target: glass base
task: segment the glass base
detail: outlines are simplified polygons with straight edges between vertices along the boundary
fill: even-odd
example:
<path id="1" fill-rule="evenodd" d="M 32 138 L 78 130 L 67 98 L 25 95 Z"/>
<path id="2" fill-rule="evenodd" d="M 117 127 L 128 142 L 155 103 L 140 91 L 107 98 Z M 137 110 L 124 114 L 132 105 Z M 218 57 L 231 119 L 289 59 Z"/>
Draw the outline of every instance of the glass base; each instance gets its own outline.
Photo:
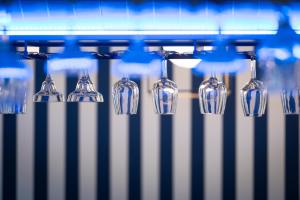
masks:
<path id="1" fill-rule="evenodd" d="M 66 101 L 64 99 L 64 95 L 59 93 L 50 94 L 46 94 L 43 92 L 40 92 L 36 93 L 33 97 L 33 102 L 62 102 Z"/>
<path id="2" fill-rule="evenodd" d="M 262 114 L 244 114 L 245 117 L 262 117 L 264 115 Z"/>
<path id="3" fill-rule="evenodd" d="M 67 102 L 104 102 L 103 95 L 97 92 L 86 92 L 84 93 L 80 92 L 74 91 L 68 95 Z"/>
<path id="4" fill-rule="evenodd" d="M 17 104 L 9 103 L 1 103 L 0 106 L 0 114 L 25 114 L 26 112 L 26 104 L 21 104 L 15 103 Z"/>

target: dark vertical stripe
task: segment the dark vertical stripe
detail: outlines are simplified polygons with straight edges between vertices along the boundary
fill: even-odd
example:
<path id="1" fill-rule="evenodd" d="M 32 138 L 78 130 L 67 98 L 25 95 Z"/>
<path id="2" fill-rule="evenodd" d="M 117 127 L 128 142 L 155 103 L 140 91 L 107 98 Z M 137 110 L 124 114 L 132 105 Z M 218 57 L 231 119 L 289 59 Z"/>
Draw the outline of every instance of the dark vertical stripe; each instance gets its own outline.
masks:
<path id="1" fill-rule="evenodd" d="M 160 141 L 160 147 L 161 151 L 160 156 L 160 199 L 163 200 L 171 200 L 172 198 L 172 137 L 172 116 L 170 115 L 161 115 L 160 122 L 160 132 L 161 136 Z M 172 79 L 172 65 L 169 60 L 168 63 L 168 73 L 169 79 Z"/>
<path id="2" fill-rule="evenodd" d="M 192 114 L 192 147 L 191 156 L 192 156 L 191 160 L 192 164 L 191 177 L 192 184 L 191 187 L 191 191 L 192 199 L 203 200 L 204 198 L 204 142 L 204 120 L 203 115 L 201 115 L 199 106 L 199 102 L 198 98 L 194 98 L 193 100 L 192 98 Z M 192 77 L 192 90 L 197 93 L 198 93 L 198 89 L 203 79 L 193 74 Z"/>
<path id="3" fill-rule="evenodd" d="M 109 60 L 98 60 L 98 91 L 102 94 L 104 98 L 104 102 L 98 104 L 97 121 L 98 128 L 97 147 L 97 199 L 99 200 L 106 199 L 110 199 L 109 192 L 109 187 L 110 183 L 109 181 L 110 167 L 109 162 L 110 164 L 109 153 L 109 145 L 110 141 L 109 134 L 110 130 L 109 126 L 110 114 L 109 110 L 110 106 L 110 86 L 109 79 L 110 75 Z M 99 48 L 99 52 L 108 52 L 109 48 Z"/>
<path id="4" fill-rule="evenodd" d="M 79 195 L 78 178 L 78 142 L 78 103 L 67 103 L 66 128 L 66 184 L 66 199 L 69 200 L 77 200 Z M 67 92 L 68 94 L 74 90 L 78 79 L 75 77 L 68 77 L 67 80 Z"/>
<path id="5" fill-rule="evenodd" d="M 268 139 L 267 132 L 267 108 L 265 113 L 262 117 L 258 117 L 254 118 L 254 125 L 255 123 L 254 132 L 254 185 L 254 199 L 257 200 L 263 200 L 267 199 L 267 187 L 268 189 L 267 182 L 267 137 Z M 261 79 L 261 73 L 260 68 L 257 68 L 257 75 L 258 79 Z M 258 63 L 257 61 L 257 65 L 258 67 Z"/>
<path id="6" fill-rule="evenodd" d="M 236 179 L 235 172 L 236 169 L 235 164 L 235 160 L 236 156 L 235 151 L 236 133 L 235 124 L 236 121 L 235 110 L 236 103 L 235 98 L 235 76 L 229 76 L 230 84 L 229 96 L 228 96 L 224 115 L 223 128 L 223 199 L 225 200 L 229 199 L 234 200 L 236 199 L 235 194 Z"/>
<path id="7" fill-rule="evenodd" d="M 34 199 L 37 200 L 43 199 L 47 200 L 47 182 L 48 184 L 47 177 L 47 103 L 35 103 L 35 115 L 34 119 L 35 121 L 34 125 L 35 131 L 34 146 L 34 157 L 35 155 L 34 162 Z M 35 61 L 35 92 L 37 92 L 41 89 L 41 85 L 45 78 L 44 67 L 46 60 L 39 59 Z M 43 46 L 40 51 L 44 53 L 48 50 Z"/>
<path id="8" fill-rule="evenodd" d="M 139 101 L 139 109 L 137 114 L 135 115 L 131 115 L 129 119 L 129 173 L 129 198 L 127 199 L 141 199 L 141 118 L 140 120 L 142 103 L 143 102 Z M 135 81 L 140 89 L 141 84 L 140 85 L 140 80 L 135 80 Z M 143 92 L 140 90 L 140 97 L 142 96 L 141 92 Z"/>
<path id="9" fill-rule="evenodd" d="M 299 199 L 299 145 L 299 119 L 298 115 L 286 115 L 285 120 L 285 130 L 286 134 L 285 151 L 285 199 Z"/>
<path id="10" fill-rule="evenodd" d="M 10 200 L 15 200 L 16 198 L 16 160 L 16 153 L 17 149 L 16 142 L 17 138 L 16 127 L 16 119 L 17 119 L 16 115 L 3 115 L 3 170 L 2 175 L 3 173 L 2 192 L 2 196 L 3 200 L 9 199 Z"/>

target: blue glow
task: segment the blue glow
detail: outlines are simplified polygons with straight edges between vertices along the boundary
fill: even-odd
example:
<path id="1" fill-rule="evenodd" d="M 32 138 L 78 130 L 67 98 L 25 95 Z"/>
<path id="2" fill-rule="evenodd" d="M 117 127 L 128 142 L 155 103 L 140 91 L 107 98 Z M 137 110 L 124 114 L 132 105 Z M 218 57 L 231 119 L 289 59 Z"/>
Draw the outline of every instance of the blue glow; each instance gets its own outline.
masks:
<path id="1" fill-rule="evenodd" d="M 54 56 L 47 61 L 47 68 L 46 70 L 48 74 L 62 73 L 71 74 L 76 74 L 80 73 L 84 71 L 92 72 L 97 70 L 97 64 L 96 60 L 92 58 L 91 54 L 87 53 L 81 51 L 79 47 L 75 42 L 76 41 L 67 41 L 64 51 L 60 54 L 58 54 Z"/>
<path id="2" fill-rule="evenodd" d="M 0 53 L 1 51 L 0 58 L 0 78 L 13 78 L 24 79 L 28 79 L 31 77 L 32 73 L 31 69 L 23 63 L 20 59 L 14 52 L 10 51 L 10 48 L 8 44 L 0 41 Z"/>
<path id="3" fill-rule="evenodd" d="M 279 26 L 277 34 L 269 38 L 267 38 L 263 41 L 258 49 L 258 53 L 259 65 L 263 72 L 263 80 L 270 91 L 281 91 L 283 88 L 288 89 L 299 87 L 299 56 L 299 46 L 300 42 L 299 37 L 296 33 L 292 28 L 290 24 L 290 20 L 289 16 L 288 11 L 284 6 L 281 11 Z"/>
<path id="4" fill-rule="evenodd" d="M 194 74 L 216 73 L 234 73 L 242 71 L 246 69 L 247 65 L 247 63 L 243 57 L 237 54 L 233 46 L 228 46 L 224 40 L 220 40 L 216 42 L 216 46 L 215 50 L 209 52 L 203 53 L 199 52 L 201 53 L 197 56 L 202 60 L 193 70 Z M 228 49 L 225 48 L 227 47 Z"/>
<path id="5" fill-rule="evenodd" d="M 113 73 L 118 76 L 122 77 L 124 76 L 128 76 L 133 78 L 137 78 L 148 75 L 159 76 L 161 72 L 161 63 L 160 58 L 157 54 L 147 52 L 144 50 L 144 46 L 143 42 L 139 40 L 134 40 L 127 51 L 125 51 L 121 58 L 121 59 L 117 64 L 113 66 Z"/>
<path id="6" fill-rule="evenodd" d="M 223 34 L 228 34 L 239 35 L 244 34 L 257 35 L 274 34 L 278 26 L 278 14 L 272 6 L 261 2 L 258 4 L 254 3 L 250 4 L 228 4 L 221 8 L 208 3 L 201 4 L 192 7 L 183 1 L 180 3 L 168 2 L 148 1 L 137 6 L 129 2 L 121 1 L 104 1 L 80 0 L 72 3 L 56 1 L 32 1 L 29 3 L 21 0 L 13 2 L 5 12 L 11 18 L 6 25 L 8 35 L 12 36 L 17 35 L 37 36 L 42 35 L 46 36 L 57 35 L 97 35 L 101 36 L 112 35 L 152 35 L 156 36 L 165 35 L 191 35 L 215 35 L 220 27 Z M 291 6 L 290 13 L 293 27 L 300 31 L 300 27 L 297 22 L 300 17 L 300 5 Z M 1 29 L 0 34 L 4 34 Z"/>

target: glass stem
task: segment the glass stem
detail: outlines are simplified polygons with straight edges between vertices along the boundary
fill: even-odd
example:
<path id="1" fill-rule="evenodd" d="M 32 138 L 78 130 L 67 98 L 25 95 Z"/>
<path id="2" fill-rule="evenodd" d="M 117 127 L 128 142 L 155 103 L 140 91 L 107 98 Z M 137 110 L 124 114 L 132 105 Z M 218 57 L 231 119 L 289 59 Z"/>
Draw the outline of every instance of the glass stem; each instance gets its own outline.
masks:
<path id="1" fill-rule="evenodd" d="M 167 61 L 165 58 L 162 62 L 162 76 L 161 74 L 162 78 L 167 78 L 168 77 L 167 70 Z"/>
<path id="2" fill-rule="evenodd" d="M 256 79 L 256 61 L 253 59 L 251 59 L 251 66 L 250 64 L 251 68 L 251 79 Z"/>

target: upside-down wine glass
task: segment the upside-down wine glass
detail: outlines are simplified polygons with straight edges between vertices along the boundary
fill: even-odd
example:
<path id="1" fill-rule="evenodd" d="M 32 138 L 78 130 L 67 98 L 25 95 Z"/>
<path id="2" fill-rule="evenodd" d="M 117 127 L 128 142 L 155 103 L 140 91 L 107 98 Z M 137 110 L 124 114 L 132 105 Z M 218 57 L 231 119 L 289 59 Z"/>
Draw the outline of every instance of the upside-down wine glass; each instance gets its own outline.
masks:
<path id="1" fill-rule="evenodd" d="M 123 78 L 114 84 L 112 93 L 115 113 L 119 115 L 124 114 L 128 114 L 132 115 L 137 113 L 139 100 L 139 90 L 138 86 L 135 82 L 130 80 L 127 76 L 124 76 Z"/>
<path id="2" fill-rule="evenodd" d="M 224 113 L 227 97 L 227 90 L 225 84 L 221 81 L 218 80 L 215 73 L 211 73 L 211 77 L 209 79 L 202 82 L 199 87 L 199 96 L 200 112 L 203 114 L 214 114 L 223 115 Z"/>
<path id="3" fill-rule="evenodd" d="M 300 102 L 299 100 L 300 96 L 300 92 L 298 88 L 294 88 L 296 89 L 283 89 L 281 93 L 281 99 L 282 103 L 283 113 L 287 115 L 296 114 L 294 115 L 299 114 L 299 108 Z"/>
<path id="4" fill-rule="evenodd" d="M 153 99 L 156 113 L 160 114 L 165 115 L 175 114 L 176 112 L 178 93 L 178 89 L 176 83 L 173 81 L 168 79 L 167 70 L 167 61 L 165 58 L 162 62 L 162 75 L 161 79 L 154 83 L 152 91 L 153 95 Z"/>
<path id="5" fill-rule="evenodd" d="M 35 94 L 34 93 L 33 100 L 35 102 L 63 102 L 64 100 L 64 95 L 61 93 L 57 91 L 55 84 L 50 74 L 48 74 L 42 84 L 40 91 Z"/>
<path id="6" fill-rule="evenodd" d="M 267 99 L 267 90 L 263 83 L 256 78 L 256 63 L 254 59 L 251 59 L 251 78 L 249 82 L 240 90 L 241 101 L 243 110 L 245 116 L 254 117 L 261 117 L 265 112 L 266 105 Z"/>
<path id="7" fill-rule="evenodd" d="M 68 95 L 67 101 L 70 102 L 103 102 L 104 100 L 102 94 L 96 91 L 93 84 L 87 71 L 84 71 L 82 75 L 78 81 L 76 86 L 75 90 Z"/>

